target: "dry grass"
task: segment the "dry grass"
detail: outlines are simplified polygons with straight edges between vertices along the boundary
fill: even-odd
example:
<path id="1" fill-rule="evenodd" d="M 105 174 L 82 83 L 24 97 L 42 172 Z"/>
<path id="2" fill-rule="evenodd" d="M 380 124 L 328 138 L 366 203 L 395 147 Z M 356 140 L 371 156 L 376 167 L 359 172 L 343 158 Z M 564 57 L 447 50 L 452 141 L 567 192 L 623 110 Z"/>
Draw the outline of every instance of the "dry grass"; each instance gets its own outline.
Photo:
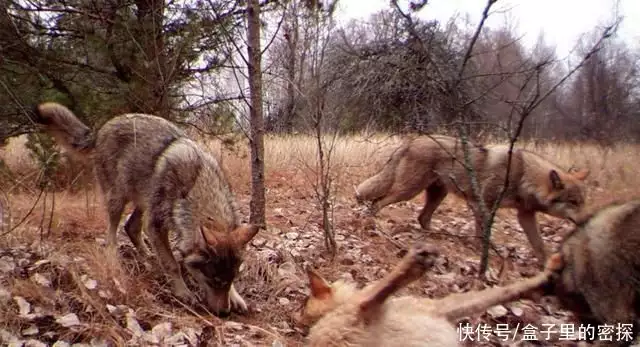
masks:
<path id="1" fill-rule="evenodd" d="M 359 174 L 364 171 L 368 172 L 372 165 L 382 163 L 399 142 L 399 137 L 379 135 L 365 138 L 356 136 L 335 138 L 327 137 L 323 139 L 326 152 L 330 151 L 330 161 L 335 173 L 345 177 L 342 173 Z M 289 135 L 279 136 L 267 135 L 265 139 L 264 149 L 265 157 L 265 172 L 268 180 L 271 174 L 292 171 L 296 171 L 309 180 L 318 172 L 317 163 L 318 153 L 317 140 L 313 137 L 301 135 Z M 231 147 L 224 147 L 219 140 L 212 140 L 200 139 L 201 143 L 220 158 L 226 171 L 230 173 L 230 179 L 236 189 L 245 190 L 249 188 L 250 176 L 250 159 L 247 140 L 241 140 Z M 364 176 L 351 177 L 348 181 L 356 181 Z"/>
<path id="2" fill-rule="evenodd" d="M 538 153 L 566 168 L 573 166 L 590 168 L 591 172 L 589 181 L 596 187 L 614 194 L 627 196 L 640 181 L 636 168 L 640 155 L 639 146 L 634 144 L 618 144 L 611 147 L 606 147 L 593 144 L 569 143 L 545 143 L 523 142 L 518 145 Z M 332 148 L 331 158 L 333 170 L 343 172 L 350 176 L 356 175 L 355 179 L 344 177 L 349 181 L 357 181 L 364 175 L 369 174 L 385 161 L 387 157 L 400 141 L 398 136 L 377 135 L 368 137 L 354 136 L 324 139 L 327 148 Z M 267 175 L 284 171 L 307 171 L 312 175 L 317 169 L 317 144 L 314 138 L 302 135 L 292 135 L 276 136 L 265 136 L 265 171 Z M 250 174 L 249 155 L 246 141 L 240 140 L 230 147 L 224 146 L 220 140 L 200 139 L 201 144 L 220 157 L 223 165 L 230 174 L 230 178 L 236 187 L 243 190 L 249 187 Z M 11 171 L 13 178 L 11 183 L 15 186 L 29 187 L 39 172 L 36 164 L 24 146 L 27 138 L 19 137 L 9 141 L 8 145 L 0 149 L 0 158 Z M 77 181 L 79 177 L 64 177 L 65 182 Z M 5 176 L 4 188 L 9 185 Z M 58 171 L 67 171 L 67 167 L 63 167 Z M 60 172 L 60 179 L 63 179 L 64 172 Z M 32 186 L 29 191 L 34 191 Z"/>
<path id="3" fill-rule="evenodd" d="M 31 215 L 14 231 L 0 238 L 0 249 L 14 249 L 22 245 L 49 246 L 49 254 L 56 255 L 45 268 L 33 270 L 48 274 L 60 288 L 56 290 L 37 285 L 27 276 L 2 285 L 9 285 L 13 293 L 19 293 L 34 305 L 44 307 L 54 306 L 63 311 L 83 312 L 80 320 L 93 323 L 74 333 L 73 338 L 79 341 L 91 336 L 103 336 L 118 344 L 124 343 L 130 335 L 115 318 L 106 311 L 103 300 L 82 285 L 83 274 L 98 282 L 99 288 L 110 293 L 108 302 L 138 308 L 136 315 L 144 324 L 152 325 L 169 317 L 175 324 L 212 326 L 222 330 L 220 321 L 212 315 L 193 311 L 171 302 L 163 286 L 163 279 L 141 267 L 133 255 L 128 256 L 124 264 L 104 258 L 104 249 L 96 242 L 96 238 L 104 238 L 103 231 L 106 225 L 100 194 L 91 188 L 81 193 L 59 192 L 55 194 L 55 209 L 49 221 L 49 210 L 53 202 L 50 194 L 47 198 L 47 213 L 43 213 L 43 208 L 40 203 Z M 636 174 L 640 156 L 638 145 L 622 144 L 607 148 L 589 144 L 523 143 L 524 147 L 537 152 L 565 168 L 573 166 L 590 168 L 591 172 L 588 182 L 590 203 L 597 204 L 636 195 L 634 187 L 640 185 L 640 177 Z M 302 136 L 266 136 L 265 141 L 265 168 L 267 188 L 282 188 L 290 191 L 306 191 L 316 171 L 317 148 L 314 138 Z M 350 197 L 353 191 L 351 187 L 381 166 L 400 140 L 396 137 L 376 136 L 371 138 L 345 137 L 336 139 L 332 155 L 333 169 L 337 177 L 340 196 Z M 302 279 L 280 274 L 278 264 L 287 263 L 297 266 L 290 256 L 274 249 L 271 256 L 278 257 L 277 261 L 264 263 L 264 258 L 249 254 L 245 264 L 241 291 L 248 296 L 248 301 L 264 303 L 263 307 L 271 307 L 256 318 L 273 323 L 282 318 L 284 314 L 275 297 L 292 284 L 300 284 Z M 24 147 L 24 139 L 13 140 L 0 151 L 0 157 L 11 171 L 12 176 L 1 176 L 0 191 L 7 198 L 14 226 L 33 206 L 37 189 L 32 185 L 38 169 Z M 219 156 L 239 196 L 244 197 L 249 193 L 250 180 L 249 157 L 245 142 L 240 142 L 231 148 L 223 147 L 220 141 L 201 141 L 206 147 Z M 0 327 L 25 328 L 24 323 L 18 319 L 15 305 L 0 306 Z M 271 339 L 280 338 L 276 332 L 255 327 Z M 285 215 L 301 208 L 292 202 L 290 211 L 286 210 L 281 213 Z M 62 172 L 58 178 L 68 183 L 73 180 Z M 65 257 L 80 257 L 83 262 L 65 261 Z M 269 201 L 287 198 L 271 196 Z"/>
<path id="4" fill-rule="evenodd" d="M 41 258 L 33 253 L 28 253 L 37 260 L 46 260 L 39 265 L 21 269 L 23 276 L 14 278 L 3 284 L 10 288 L 13 295 L 20 295 L 31 304 L 33 309 L 54 317 L 71 312 L 76 313 L 82 325 L 74 329 L 65 329 L 55 325 L 53 321 L 45 323 L 36 321 L 40 329 L 57 332 L 55 339 L 70 341 L 88 341 L 97 336 L 115 345 L 124 345 L 131 337 L 131 332 L 126 329 L 122 321 L 124 317 L 118 317 L 109 312 L 106 305 L 124 305 L 135 310 L 135 317 L 142 326 L 148 329 L 157 323 L 172 318 L 175 327 L 199 325 L 220 325 L 212 315 L 207 315 L 208 319 L 189 314 L 182 309 L 180 305 L 167 305 L 169 298 L 162 279 L 157 276 L 158 271 L 149 271 L 140 265 L 139 261 L 128 255 L 134 253 L 124 250 L 124 262 L 104 257 L 104 248 L 96 243 L 91 232 L 79 230 L 74 237 L 56 232 L 37 246 L 48 256 Z M 0 309 L 0 327 L 10 331 L 19 331 L 30 325 L 27 320 L 19 316 L 16 305 L 3 305 Z M 2 240 L 2 249 L 15 249 L 17 245 L 40 239 L 38 231 L 27 227 L 14 234 L 11 240 Z M 34 281 L 35 274 L 41 275 L 51 281 L 50 289 Z M 85 284 L 89 279 L 97 282 L 97 289 L 89 289 Z"/>
<path id="5" fill-rule="evenodd" d="M 6 145 L 0 148 L 0 189 L 5 193 L 21 193 L 25 192 L 36 193 L 38 183 L 42 178 L 42 171 L 37 162 L 31 155 L 30 150 L 24 145 L 28 142 L 25 134 L 24 136 L 11 138 Z M 84 163 L 78 161 L 67 155 L 62 154 L 58 162 L 58 169 L 51 181 L 54 187 L 58 189 L 70 190 L 76 192 L 82 189 L 93 185 L 93 175 L 89 166 Z"/>

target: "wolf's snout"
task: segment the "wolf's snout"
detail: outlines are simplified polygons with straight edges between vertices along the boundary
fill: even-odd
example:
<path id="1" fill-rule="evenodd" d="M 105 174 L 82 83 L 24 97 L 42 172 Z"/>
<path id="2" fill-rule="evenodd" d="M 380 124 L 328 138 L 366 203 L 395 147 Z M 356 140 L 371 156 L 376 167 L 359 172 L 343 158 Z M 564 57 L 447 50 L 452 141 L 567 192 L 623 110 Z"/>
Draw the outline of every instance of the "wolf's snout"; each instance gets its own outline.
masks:
<path id="1" fill-rule="evenodd" d="M 229 296 L 227 291 L 219 292 L 209 291 L 207 294 L 207 302 L 210 310 L 215 314 L 220 317 L 225 317 L 229 315 L 231 310 L 231 305 Z"/>
<path id="2" fill-rule="evenodd" d="M 221 318 L 225 318 L 229 316 L 231 312 L 230 310 L 223 310 L 225 311 L 220 311 L 216 313 L 217 316 Z"/>

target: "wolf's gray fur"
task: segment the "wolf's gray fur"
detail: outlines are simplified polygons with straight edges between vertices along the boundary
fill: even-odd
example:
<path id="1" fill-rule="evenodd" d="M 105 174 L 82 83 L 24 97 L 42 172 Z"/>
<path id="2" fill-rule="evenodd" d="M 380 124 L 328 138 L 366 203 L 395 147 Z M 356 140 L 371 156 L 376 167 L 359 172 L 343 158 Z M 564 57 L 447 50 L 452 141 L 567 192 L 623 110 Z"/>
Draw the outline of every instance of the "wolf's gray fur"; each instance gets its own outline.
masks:
<path id="1" fill-rule="evenodd" d="M 205 290 L 208 307 L 218 314 L 227 314 L 231 308 L 243 311 L 248 307 L 232 284 L 241 263 L 245 244 L 255 236 L 259 227 L 252 225 L 241 225 L 229 184 L 216 159 L 203 150 L 180 129 L 171 122 L 156 116 L 141 114 L 127 114 L 118 116 L 108 121 L 94 134 L 68 108 L 56 103 L 43 103 L 36 107 L 37 121 L 43 125 L 43 129 L 54 137 L 58 143 L 75 154 L 92 160 L 98 182 L 104 194 L 108 218 L 108 239 L 111 253 L 115 256 L 117 246 L 116 233 L 121 216 L 127 203 L 134 203 L 135 209 L 125 223 L 124 229 L 139 252 L 146 256 L 146 250 L 140 238 L 144 215 L 147 234 L 155 250 L 159 262 L 172 284 L 174 292 L 180 298 L 191 301 L 195 295 L 189 291 L 182 277 L 179 266 L 172 254 L 168 238 L 170 230 L 177 233 L 177 250 L 182 256 L 187 269 Z"/>
<path id="2" fill-rule="evenodd" d="M 583 323 L 593 323 L 592 326 L 611 323 L 615 328 L 619 324 L 633 324 L 634 333 L 637 333 L 637 321 L 640 311 L 640 256 L 638 252 L 640 248 L 640 198 L 623 202 L 611 203 L 584 217 L 577 221 L 578 225 L 570 232 L 562 243 L 560 253 L 562 261 L 558 271 L 560 275 L 558 279 L 550 289 L 560 300 L 561 304 L 574 312 Z M 598 345 L 630 345 L 629 341 L 621 341 L 614 336 L 612 341 L 597 341 Z"/>

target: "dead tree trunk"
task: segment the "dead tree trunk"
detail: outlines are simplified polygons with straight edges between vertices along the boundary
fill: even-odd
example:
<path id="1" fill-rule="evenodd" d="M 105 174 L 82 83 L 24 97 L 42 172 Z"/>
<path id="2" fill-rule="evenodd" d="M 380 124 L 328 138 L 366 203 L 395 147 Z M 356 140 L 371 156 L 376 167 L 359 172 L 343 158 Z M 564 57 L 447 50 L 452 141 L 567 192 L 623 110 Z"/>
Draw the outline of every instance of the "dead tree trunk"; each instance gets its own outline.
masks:
<path id="1" fill-rule="evenodd" d="M 250 104 L 250 141 L 252 180 L 252 195 L 250 203 L 250 223 L 265 225 L 265 201 L 264 178 L 264 149 L 263 138 L 264 128 L 262 102 L 262 86 L 261 63 L 260 34 L 260 9 L 258 0 L 249 0 L 247 7 L 248 37 L 249 86 L 251 99 Z"/>
<path id="2" fill-rule="evenodd" d="M 286 65 L 287 75 L 286 104 L 280 131 L 287 133 L 293 129 L 293 120 L 295 116 L 296 100 L 295 90 L 296 68 L 296 58 L 298 42 L 298 20 L 293 14 L 290 19 L 291 23 L 285 28 L 285 37 L 287 44 L 287 67 Z"/>

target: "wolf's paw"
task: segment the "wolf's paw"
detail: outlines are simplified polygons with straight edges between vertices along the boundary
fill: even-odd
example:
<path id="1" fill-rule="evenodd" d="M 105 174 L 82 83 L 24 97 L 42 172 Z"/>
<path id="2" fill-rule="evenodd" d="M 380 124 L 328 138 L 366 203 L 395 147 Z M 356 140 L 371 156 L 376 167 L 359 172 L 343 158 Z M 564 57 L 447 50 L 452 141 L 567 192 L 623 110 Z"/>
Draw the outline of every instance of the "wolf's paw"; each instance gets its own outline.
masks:
<path id="1" fill-rule="evenodd" d="M 177 282 L 174 286 L 173 295 L 178 299 L 184 303 L 191 306 L 195 305 L 199 302 L 197 297 L 194 293 L 189 290 L 184 282 L 181 283 Z"/>
<path id="2" fill-rule="evenodd" d="M 411 248 L 406 256 L 411 263 L 418 265 L 424 268 L 428 268 L 432 267 L 435 263 L 439 255 L 439 253 L 435 246 L 424 243 L 421 243 L 416 245 Z"/>
<path id="3" fill-rule="evenodd" d="M 241 313 L 245 313 L 248 312 L 248 306 L 243 298 L 234 290 L 233 289 L 230 293 L 230 300 L 232 312 L 233 311 Z"/>
<path id="4" fill-rule="evenodd" d="M 370 217 L 375 217 L 377 213 L 377 211 L 372 204 L 367 204 L 365 209 L 365 213 Z"/>
<path id="5" fill-rule="evenodd" d="M 431 231 L 431 220 L 429 219 L 423 218 L 419 218 L 418 221 L 420 225 L 423 230 L 427 230 Z"/>
<path id="6" fill-rule="evenodd" d="M 138 257 L 142 260 L 147 261 L 152 259 L 152 256 L 148 249 L 147 250 L 146 246 L 141 246 L 138 248 L 136 248 L 137 253 Z"/>

